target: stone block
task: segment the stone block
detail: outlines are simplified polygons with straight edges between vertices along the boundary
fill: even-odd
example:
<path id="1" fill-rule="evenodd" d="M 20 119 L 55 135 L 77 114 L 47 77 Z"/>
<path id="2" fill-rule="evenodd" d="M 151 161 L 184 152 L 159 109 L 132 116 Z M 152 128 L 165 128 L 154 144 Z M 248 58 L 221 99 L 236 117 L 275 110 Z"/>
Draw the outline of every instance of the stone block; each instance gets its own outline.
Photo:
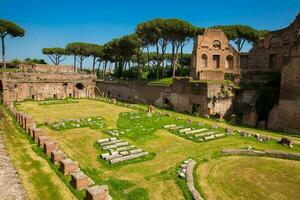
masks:
<path id="1" fill-rule="evenodd" d="M 29 115 L 28 114 L 25 118 L 25 127 L 24 127 L 27 133 L 28 131 L 29 133 L 29 128 L 33 126 L 34 124 L 33 118 Z"/>
<path id="2" fill-rule="evenodd" d="M 51 152 L 51 159 L 54 164 L 57 164 L 62 160 L 66 158 L 65 153 L 58 149 Z"/>
<path id="3" fill-rule="evenodd" d="M 89 184 L 90 184 L 89 177 L 84 174 L 83 172 L 79 171 L 80 172 L 73 173 L 71 176 L 72 180 L 71 178 L 71 184 L 75 189 L 80 191 L 88 188 Z"/>
<path id="4" fill-rule="evenodd" d="M 97 185 L 95 186 L 89 187 L 86 191 L 86 200 L 109 200 L 109 195 L 108 186 L 104 185 L 101 186 Z"/>
<path id="5" fill-rule="evenodd" d="M 61 172 L 65 175 L 70 175 L 71 173 L 75 173 L 78 169 L 77 163 L 76 163 L 70 159 L 67 158 L 60 161 L 60 168 Z"/>
<path id="6" fill-rule="evenodd" d="M 55 141 L 46 141 L 44 144 L 44 151 L 46 155 L 51 156 L 51 152 L 58 149 L 58 143 Z"/>
<path id="7" fill-rule="evenodd" d="M 33 138 L 35 142 L 38 142 L 38 137 L 42 135 L 42 129 L 36 128 L 34 128 L 32 132 L 33 132 Z"/>
<path id="8" fill-rule="evenodd" d="M 44 147 L 44 143 L 48 141 L 49 141 L 49 137 L 48 136 L 40 135 L 38 138 L 38 144 L 42 149 Z"/>

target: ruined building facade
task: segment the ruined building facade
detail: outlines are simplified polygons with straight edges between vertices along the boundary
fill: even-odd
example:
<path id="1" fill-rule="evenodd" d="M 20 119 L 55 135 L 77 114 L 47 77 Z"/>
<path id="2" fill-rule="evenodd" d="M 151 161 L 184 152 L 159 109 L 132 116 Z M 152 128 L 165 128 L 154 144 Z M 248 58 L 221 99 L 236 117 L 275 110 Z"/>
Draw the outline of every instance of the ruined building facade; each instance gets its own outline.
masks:
<path id="1" fill-rule="evenodd" d="M 1 74 L 1 85 L 3 93 L 3 101 L 20 101 L 30 99 L 34 100 L 55 99 L 63 99 L 68 97 L 77 98 L 84 98 L 88 97 L 92 98 L 95 94 L 94 92 L 96 76 L 94 75 L 89 75 L 78 73 L 74 73 L 74 68 L 70 66 L 37 65 L 33 66 L 29 66 L 25 67 L 23 65 L 22 71 L 15 73 L 9 72 Z"/>
<path id="2" fill-rule="evenodd" d="M 271 96 L 274 100 L 270 99 L 265 103 L 272 103 L 270 110 L 265 111 L 266 116 L 260 119 L 260 114 L 258 109 L 249 109 L 243 116 L 242 122 L 253 126 L 261 124 L 265 127 L 272 129 L 295 132 L 300 132 L 300 58 L 300 15 L 298 15 L 294 21 L 288 27 L 267 33 L 263 39 L 261 40 L 246 54 L 241 54 L 241 84 L 248 86 L 237 97 L 237 106 L 241 103 L 253 108 L 258 96 L 263 96 L 263 99 L 259 99 L 259 101 L 263 101 Z M 280 79 L 277 84 L 272 83 L 277 75 L 282 78 Z M 260 94 L 260 91 L 263 92 L 268 91 L 268 94 Z M 261 91 L 261 88 L 268 88 L 268 89 Z M 266 107 L 271 105 L 262 105 Z"/>
<path id="3" fill-rule="evenodd" d="M 192 56 L 190 76 L 195 79 L 206 80 L 224 80 L 225 76 L 228 75 L 238 78 L 240 71 L 240 66 L 239 55 L 237 51 L 231 46 L 228 39 L 223 31 L 215 29 L 206 29 L 203 35 L 198 35 L 195 39 Z"/>

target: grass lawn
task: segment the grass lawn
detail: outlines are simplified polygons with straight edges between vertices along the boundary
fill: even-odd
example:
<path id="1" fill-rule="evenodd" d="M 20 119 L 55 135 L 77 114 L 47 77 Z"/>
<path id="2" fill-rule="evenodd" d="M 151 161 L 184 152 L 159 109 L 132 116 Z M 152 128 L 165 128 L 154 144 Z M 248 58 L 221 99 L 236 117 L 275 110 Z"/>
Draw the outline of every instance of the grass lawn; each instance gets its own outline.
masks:
<path id="1" fill-rule="evenodd" d="M 282 199 L 296 200 L 300 198 L 300 161 L 284 160 L 271 158 L 259 157 L 234 156 L 230 157 L 226 157 L 204 164 L 197 169 L 197 177 L 207 199 L 226 199 L 230 200 L 247 199 L 257 200 L 264 199 Z"/>
<path id="2" fill-rule="evenodd" d="M 263 150 L 272 149 L 295 152 L 300 152 L 300 146 L 297 145 L 292 149 L 279 145 L 272 141 L 265 143 L 258 142 L 253 138 L 244 138 L 237 135 L 227 137 L 215 140 L 209 142 L 197 143 L 174 134 L 165 129 L 161 129 L 161 124 L 177 123 L 176 117 L 189 118 L 196 122 L 201 121 L 212 124 L 215 122 L 172 112 L 173 118 L 163 118 L 159 121 L 153 117 L 137 119 L 135 114 L 120 114 L 126 112 L 138 112 L 127 108 L 98 101 L 84 99 L 75 104 L 60 104 L 43 106 L 31 101 L 23 102 L 16 107 L 20 110 L 30 113 L 39 124 L 44 124 L 45 121 L 52 122 L 65 119 L 76 118 L 86 118 L 94 116 L 101 116 L 106 126 L 102 129 L 80 128 L 60 130 L 58 131 L 51 129 L 47 126 L 40 126 L 45 133 L 58 141 L 61 149 L 67 153 L 71 158 L 77 161 L 82 169 L 99 184 L 105 184 L 109 185 L 110 193 L 114 199 L 152 199 L 156 200 L 165 199 L 184 199 L 183 191 L 176 180 L 176 168 L 184 159 L 193 158 L 200 163 L 214 161 L 219 158 L 219 151 L 226 148 L 242 148 L 249 146 Z M 95 141 L 100 138 L 111 137 L 105 133 L 107 129 L 118 129 L 125 132 L 118 137 L 144 150 L 155 154 L 154 158 L 146 161 L 114 166 L 109 166 L 99 162 L 98 157 L 102 151 L 95 146 Z"/>

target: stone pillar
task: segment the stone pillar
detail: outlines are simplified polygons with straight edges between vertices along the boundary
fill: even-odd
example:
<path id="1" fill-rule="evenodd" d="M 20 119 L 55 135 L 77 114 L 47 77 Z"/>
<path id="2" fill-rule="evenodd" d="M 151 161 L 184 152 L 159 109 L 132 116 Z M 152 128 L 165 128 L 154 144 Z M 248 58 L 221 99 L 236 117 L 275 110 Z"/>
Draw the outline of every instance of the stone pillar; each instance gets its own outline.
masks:
<path id="1" fill-rule="evenodd" d="M 26 119 L 27 115 L 25 114 L 22 115 L 21 127 L 24 129 L 25 129 Z"/>
<path id="2" fill-rule="evenodd" d="M 42 135 L 42 130 L 38 128 L 34 128 L 33 131 L 33 138 L 35 142 L 38 142 L 38 137 Z"/>
<path id="3" fill-rule="evenodd" d="M 76 163 L 70 159 L 67 158 L 60 161 L 60 168 L 61 172 L 65 175 L 71 175 L 69 174 L 74 173 L 78 170 L 78 166 L 77 163 Z"/>
<path id="4" fill-rule="evenodd" d="M 44 146 L 45 142 L 49 141 L 49 140 L 48 136 L 41 135 L 39 136 L 38 137 L 38 144 L 42 149 Z"/>
<path id="5" fill-rule="evenodd" d="M 74 172 L 71 176 L 72 178 L 71 180 L 71 184 L 75 189 L 80 191 L 88 188 L 89 184 L 89 177 L 84 174 L 84 173 L 80 171 L 75 173 Z"/>
<path id="6" fill-rule="evenodd" d="M 55 150 L 51 152 L 51 159 L 54 164 L 57 164 L 62 160 L 66 158 L 66 155 L 62 151 L 58 149 L 59 150 Z"/>
<path id="7" fill-rule="evenodd" d="M 47 156 L 51 156 L 51 152 L 58 149 L 58 143 L 55 141 L 46 141 L 44 144 L 44 151 Z"/>
<path id="8" fill-rule="evenodd" d="M 25 126 L 26 132 L 30 133 L 29 132 L 29 128 L 33 126 L 34 123 L 32 117 L 29 115 L 27 115 L 25 119 Z"/>
<path id="9" fill-rule="evenodd" d="M 104 185 L 101 186 L 97 185 L 95 186 L 89 187 L 86 191 L 86 200 L 109 200 L 109 197 L 108 186 Z"/>

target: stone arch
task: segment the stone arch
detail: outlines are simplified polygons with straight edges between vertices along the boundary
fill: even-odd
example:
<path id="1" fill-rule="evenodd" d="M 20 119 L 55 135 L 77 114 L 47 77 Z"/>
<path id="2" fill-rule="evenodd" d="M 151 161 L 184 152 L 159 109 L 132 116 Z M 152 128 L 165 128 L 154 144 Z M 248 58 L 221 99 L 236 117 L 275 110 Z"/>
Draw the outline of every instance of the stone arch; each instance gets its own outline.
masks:
<path id="1" fill-rule="evenodd" d="M 218 40 L 214 40 L 213 43 L 213 47 L 217 49 L 221 49 L 221 42 Z"/>
<path id="2" fill-rule="evenodd" d="M 74 86 L 79 90 L 83 90 L 84 89 L 84 85 L 82 83 L 78 83 Z"/>
<path id="3" fill-rule="evenodd" d="M 234 65 L 234 57 L 232 55 L 228 55 L 227 57 L 226 55 L 226 63 L 225 68 L 229 69 L 233 69 Z"/>
<path id="4" fill-rule="evenodd" d="M 269 42 L 269 46 L 272 48 L 275 48 L 280 46 L 280 41 L 278 37 L 277 36 L 273 36 L 270 40 Z"/>
<path id="5" fill-rule="evenodd" d="M 202 54 L 201 59 L 201 68 L 207 68 L 208 58 L 209 57 L 205 54 Z"/>
<path id="6" fill-rule="evenodd" d="M 283 35 L 282 39 L 283 45 L 288 45 L 290 42 L 290 38 L 291 40 L 290 35 L 291 34 L 287 33 Z"/>

